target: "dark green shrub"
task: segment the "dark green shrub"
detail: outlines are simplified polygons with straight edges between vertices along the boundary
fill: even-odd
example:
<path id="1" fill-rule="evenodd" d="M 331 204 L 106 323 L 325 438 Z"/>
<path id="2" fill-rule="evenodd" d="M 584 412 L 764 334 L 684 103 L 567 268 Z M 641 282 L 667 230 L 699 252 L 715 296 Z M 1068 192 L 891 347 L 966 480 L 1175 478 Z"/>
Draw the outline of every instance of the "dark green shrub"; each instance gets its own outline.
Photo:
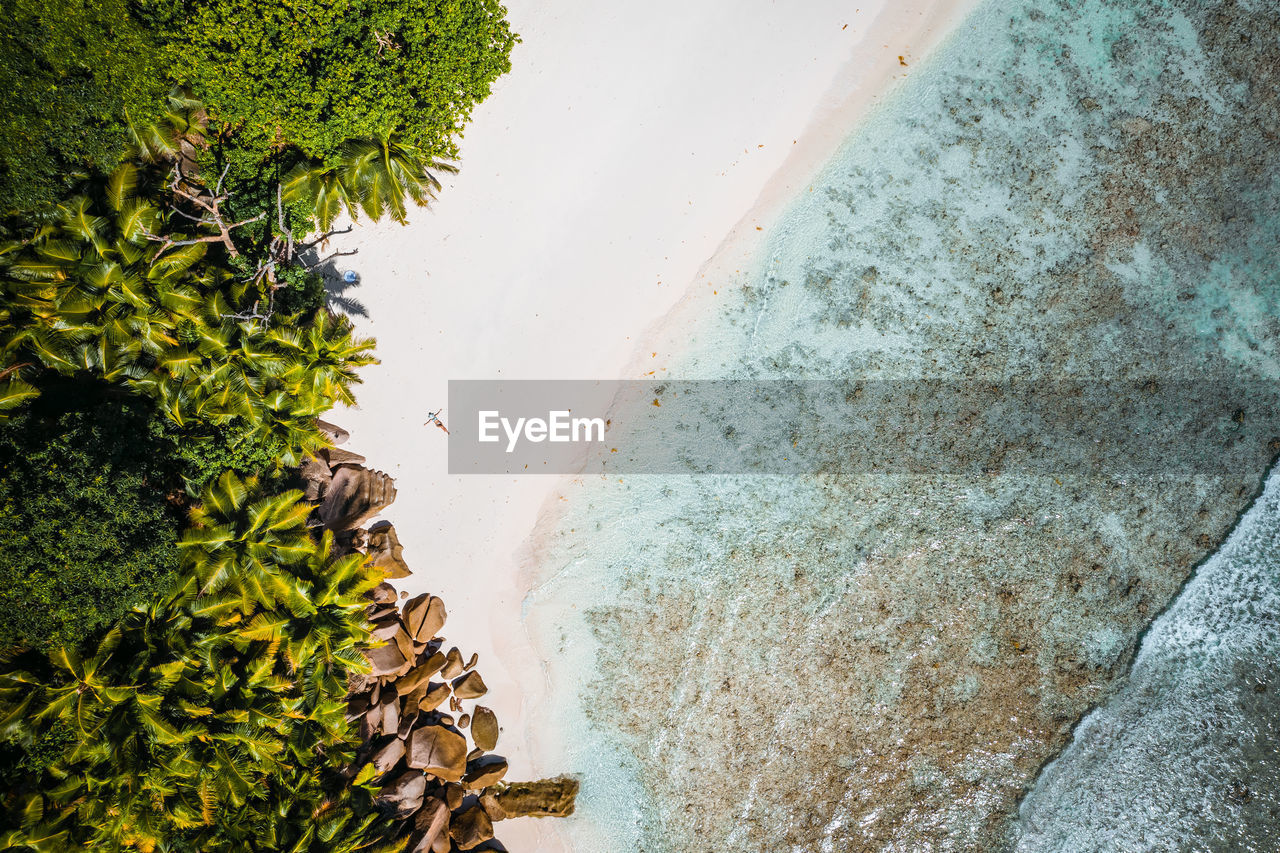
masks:
<path id="1" fill-rule="evenodd" d="M 109 171 L 129 143 L 127 117 L 145 124 L 160 114 L 170 85 L 159 64 L 160 57 L 154 35 L 131 16 L 128 0 L 7 0 L 0 18 L 0 127 L 0 211 L 40 207 L 57 201 L 81 172 Z"/>
<path id="2" fill-rule="evenodd" d="M 148 0 L 144 5 L 165 34 L 164 63 L 172 77 L 209 105 L 211 115 L 232 130 L 235 145 L 258 158 L 290 145 L 313 157 L 332 160 L 344 142 L 356 138 L 384 138 L 393 133 L 432 156 L 456 156 L 456 139 L 476 103 L 488 96 L 492 82 L 510 69 L 509 54 L 516 39 L 505 20 L 505 9 L 495 0 L 296 0 Z"/>
<path id="3" fill-rule="evenodd" d="M 176 540 L 182 525 L 182 509 L 171 494 L 174 478 L 166 441 L 152 436 L 152 405 L 95 383 L 59 382 L 47 389 L 29 408 L 0 427 L 0 591 L 0 648 L 20 646 L 48 648 L 54 644 L 74 644 L 116 621 L 130 607 L 145 602 L 168 583 L 177 568 Z"/>
<path id="4" fill-rule="evenodd" d="M 270 483 L 284 480 L 288 475 L 280 460 L 286 450 L 282 443 L 262 436 L 259 430 L 237 420 L 221 426 L 198 424 L 184 429 L 158 416 L 150 422 L 151 431 L 161 441 L 157 444 L 171 457 L 168 463 L 176 469 L 187 492 L 194 495 L 228 469 L 244 477 L 256 476 Z"/>

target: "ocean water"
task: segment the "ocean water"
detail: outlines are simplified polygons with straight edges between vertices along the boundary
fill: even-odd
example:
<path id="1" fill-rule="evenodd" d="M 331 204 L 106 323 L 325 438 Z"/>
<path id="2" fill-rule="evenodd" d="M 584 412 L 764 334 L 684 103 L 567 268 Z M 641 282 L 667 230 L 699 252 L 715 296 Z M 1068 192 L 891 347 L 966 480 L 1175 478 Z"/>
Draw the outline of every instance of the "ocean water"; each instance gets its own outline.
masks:
<path id="1" fill-rule="evenodd" d="M 548 696 L 532 717 L 549 762 L 581 775 L 580 811 L 563 829 L 581 851 L 943 851 L 1124 849 L 1043 838 L 1101 839 L 1078 824 L 1111 813 L 1070 799 L 1080 790 L 1120 808 L 1117 789 L 1056 781 L 1111 772 L 1096 758 L 1073 759 L 1087 730 L 1018 808 L 1086 712 L 1126 701 L 1129 666 L 1144 632 L 1249 508 L 1276 453 L 1280 338 L 1280 11 L 1278 2 L 1085 2 L 988 2 L 865 123 L 769 233 L 753 269 L 721 280 L 719 306 L 678 320 L 686 347 L 669 372 L 674 378 L 1016 381 L 1106 379 L 1135 407 L 1171 383 L 1253 382 L 1239 409 L 1205 419 L 1171 454 L 1169 471 L 1122 476 L 1114 463 L 1160 439 L 1177 406 L 1154 407 L 1151 425 L 1064 470 L 1011 455 L 890 473 L 860 469 L 854 438 L 815 415 L 784 426 L 849 462 L 818 473 L 783 476 L 624 476 L 590 479 L 543 532 L 524 622 L 544 658 Z M 1250 828 L 1220 823 L 1216 844 L 1248 843 Z M 1150 801 L 1182 796 L 1196 784 L 1171 782 Z M 1083 417 L 1077 429 L 1087 436 L 1105 426 Z"/>
<path id="2" fill-rule="evenodd" d="M 1098 851 L 1192 850 L 1261 853 L 1275 850 L 1280 826 L 1280 647 L 1280 473 L 1272 473 L 1262 494 L 1218 552 L 1199 568 L 1182 593 L 1146 634 L 1126 683 L 1113 698 L 1082 721 L 1066 751 L 1046 768 L 1021 806 L 1017 850 L 1031 853 Z"/>

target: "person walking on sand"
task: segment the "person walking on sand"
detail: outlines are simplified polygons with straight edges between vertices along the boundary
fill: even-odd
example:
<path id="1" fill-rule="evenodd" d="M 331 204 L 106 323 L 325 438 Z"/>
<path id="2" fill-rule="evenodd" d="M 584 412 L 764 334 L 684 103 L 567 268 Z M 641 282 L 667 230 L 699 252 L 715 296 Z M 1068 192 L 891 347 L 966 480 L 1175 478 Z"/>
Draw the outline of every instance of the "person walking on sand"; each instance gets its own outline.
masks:
<path id="1" fill-rule="evenodd" d="M 434 412 L 429 412 L 428 415 L 429 420 L 423 424 L 425 425 L 429 425 L 433 423 L 448 435 L 449 433 L 447 428 L 440 419 L 439 415 L 445 410 L 443 408 Z"/>

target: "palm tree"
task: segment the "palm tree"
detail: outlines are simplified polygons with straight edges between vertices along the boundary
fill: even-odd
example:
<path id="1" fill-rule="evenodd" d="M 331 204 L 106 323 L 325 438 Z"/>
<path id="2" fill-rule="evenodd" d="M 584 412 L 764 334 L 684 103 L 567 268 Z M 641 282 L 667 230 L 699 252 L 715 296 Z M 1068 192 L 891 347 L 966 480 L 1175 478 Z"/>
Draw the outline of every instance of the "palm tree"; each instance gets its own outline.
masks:
<path id="1" fill-rule="evenodd" d="M 349 195 L 337 169 L 313 163 L 299 163 L 287 174 L 281 186 L 283 199 L 290 202 L 303 201 L 312 206 L 319 231 L 328 232 L 339 215 L 345 212 L 354 219 L 358 216 L 358 200 Z"/>
<path id="2" fill-rule="evenodd" d="M 401 225 L 406 221 L 409 201 L 424 207 L 442 186 L 431 170 L 456 174 L 456 166 L 445 162 L 432 160 L 420 149 L 390 136 L 379 140 L 361 140 L 350 143 L 343 149 L 341 177 L 348 194 L 358 198 L 362 209 L 374 221 L 386 214 Z"/>
<path id="3" fill-rule="evenodd" d="M 154 123 L 140 127 L 130 124 L 135 157 L 145 163 L 165 163 L 191 155 L 192 146 L 203 144 L 207 122 L 204 104 L 182 89 L 175 89 L 169 96 L 166 112 Z"/>
<path id="4" fill-rule="evenodd" d="M 379 363 L 372 355 L 375 345 L 374 340 L 357 338 L 351 321 L 345 316 L 321 310 L 310 324 L 304 328 L 276 327 L 270 333 L 272 341 L 285 358 L 286 366 L 281 375 L 284 391 L 291 396 L 308 402 L 304 407 L 319 414 L 339 402 L 349 406 L 355 403 L 351 387 L 361 381 L 357 373 L 357 368 Z"/>
<path id="5" fill-rule="evenodd" d="M 354 761 L 356 736 L 344 715 L 347 674 L 368 666 L 360 651 L 369 638 L 363 616 L 366 592 L 380 580 L 359 555 L 333 558 L 331 533 L 316 541 L 305 534 L 305 505 L 296 494 L 262 495 L 254 482 L 226 474 L 204 491 L 193 529 L 183 540 L 185 573 L 167 595 L 130 613 L 83 657 L 60 650 L 35 669 L 10 665 L 0 672 L 0 734 L 28 742 L 55 723 L 72 726 L 77 740 L 18 804 L 19 827 L 0 836 L 0 845 L 12 850 L 149 849 L 348 851 L 386 849 L 392 832 L 374 808 L 368 773 L 350 783 L 339 773 Z"/>
<path id="6" fill-rule="evenodd" d="M 386 215 L 402 225 L 407 221 L 409 202 L 423 207 L 434 199 L 441 186 L 435 172 L 456 173 L 458 168 L 451 163 L 433 159 L 421 149 L 393 135 L 380 139 L 353 140 L 342 148 L 336 165 L 300 164 L 287 175 L 283 187 L 285 198 L 290 201 L 305 200 L 313 204 L 319 229 L 327 232 L 339 213 L 345 211 L 354 221 L 361 211 L 375 221 Z"/>
<path id="7" fill-rule="evenodd" d="M 164 218 L 154 205 L 136 197 L 137 169 L 125 163 L 110 175 L 98 199 L 80 194 L 59 206 L 56 220 L 38 229 L 29 239 L 0 247 L 0 273 L 6 319 L 1 346 L 7 369 L 22 365 L 16 378 L 27 379 L 41 367 L 64 373 L 90 371 L 111 380 L 141 377 L 149 370 L 149 361 L 176 344 L 175 331 L 182 322 L 192 322 L 199 303 L 199 292 L 187 281 L 189 269 L 203 257 L 203 245 L 183 247 L 163 255 L 153 238 Z"/>
<path id="8" fill-rule="evenodd" d="M 260 607 L 272 607 L 296 591 L 285 568 L 305 558 L 314 547 L 305 526 L 311 509 L 296 491 L 267 496 L 259 495 L 256 477 L 242 480 L 228 470 L 204 490 L 201 502 L 191 513 L 192 526 L 178 542 L 184 570 L 198 581 L 201 595 L 218 595 L 239 601 L 242 614 L 248 615 Z"/>

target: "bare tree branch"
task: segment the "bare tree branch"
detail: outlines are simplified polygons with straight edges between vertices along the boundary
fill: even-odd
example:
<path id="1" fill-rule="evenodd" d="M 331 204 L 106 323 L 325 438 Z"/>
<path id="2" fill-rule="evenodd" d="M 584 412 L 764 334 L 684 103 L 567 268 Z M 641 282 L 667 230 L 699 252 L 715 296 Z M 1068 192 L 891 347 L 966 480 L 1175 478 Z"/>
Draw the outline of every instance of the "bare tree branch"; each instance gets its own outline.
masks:
<path id="1" fill-rule="evenodd" d="M 305 270 L 309 272 L 329 261 L 337 257 L 356 255 L 359 250 L 353 249 L 345 251 L 336 251 L 322 258 L 310 263 L 303 261 L 302 264 Z"/>
<path id="2" fill-rule="evenodd" d="M 299 246 L 299 251 L 304 251 L 324 242 L 334 236 L 351 232 L 354 227 L 349 225 L 345 228 L 332 230 L 316 237 L 312 240 Z"/>
<path id="3" fill-rule="evenodd" d="M 229 171 L 230 165 L 228 162 L 224 167 L 224 168 L 216 184 L 214 192 L 214 196 L 221 196 L 224 181 Z"/>
<path id="4" fill-rule="evenodd" d="M 274 298 L 275 290 L 273 289 L 269 292 L 268 299 L 268 306 L 265 314 L 258 311 L 260 301 L 255 302 L 251 310 L 243 312 L 220 315 L 224 319 L 247 320 L 270 320 L 274 313 Z"/>

